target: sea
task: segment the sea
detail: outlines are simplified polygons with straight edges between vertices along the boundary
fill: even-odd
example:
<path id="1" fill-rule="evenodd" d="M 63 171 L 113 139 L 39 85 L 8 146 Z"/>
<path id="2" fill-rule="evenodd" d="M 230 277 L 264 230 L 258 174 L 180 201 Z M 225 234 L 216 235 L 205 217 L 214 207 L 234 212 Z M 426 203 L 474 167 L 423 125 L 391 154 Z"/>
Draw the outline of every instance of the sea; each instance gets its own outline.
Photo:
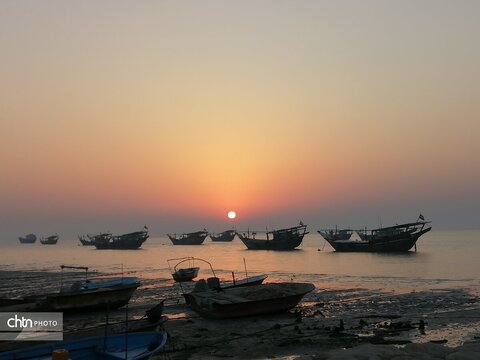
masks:
<path id="1" fill-rule="evenodd" d="M 480 262 L 477 257 L 480 252 L 480 230 L 447 231 L 434 230 L 420 237 L 417 243 L 417 250 L 399 254 L 367 253 L 336 253 L 320 235 L 313 231 L 306 235 L 300 247 L 293 251 L 278 251 L 248 250 L 237 237 L 231 242 L 212 242 L 208 237 L 201 246 L 174 246 L 166 236 L 152 236 L 137 250 L 98 250 L 93 247 L 81 246 L 78 239 L 61 237 L 56 245 L 22 244 L 16 239 L 3 239 L 0 243 L 0 271 L 36 272 L 58 274 L 62 265 L 89 267 L 89 275 L 119 274 L 157 281 L 164 284 L 174 283 L 171 276 L 172 268 L 185 257 L 201 258 L 211 264 L 197 260 L 187 260 L 182 267 L 200 266 L 199 278 L 207 278 L 215 275 L 223 280 L 228 280 L 263 274 L 269 275 L 267 281 L 295 281 L 310 282 L 323 289 L 359 288 L 410 291 L 430 289 L 459 288 L 468 289 L 471 293 L 480 294 Z"/>

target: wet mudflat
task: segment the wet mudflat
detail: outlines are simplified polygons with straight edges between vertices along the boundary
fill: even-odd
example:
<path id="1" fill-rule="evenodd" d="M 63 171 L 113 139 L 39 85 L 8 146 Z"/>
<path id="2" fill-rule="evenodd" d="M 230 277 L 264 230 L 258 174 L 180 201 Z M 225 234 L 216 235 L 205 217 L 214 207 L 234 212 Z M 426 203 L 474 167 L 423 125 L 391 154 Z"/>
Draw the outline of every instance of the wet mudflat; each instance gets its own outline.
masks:
<path id="1" fill-rule="evenodd" d="M 467 289 L 458 288 L 400 292 L 356 287 L 336 289 L 318 287 L 315 291 L 306 295 L 300 305 L 287 313 L 238 319 L 224 320 L 205 319 L 193 312 L 185 305 L 180 287 L 169 279 L 142 279 L 142 285 L 135 293 L 128 307 L 109 312 L 108 322 L 142 318 L 146 310 L 166 298 L 164 314 L 169 320 L 163 325 L 170 335 L 165 353 L 155 355 L 154 359 L 267 359 L 271 358 L 292 359 L 349 359 L 368 358 L 388 359 L 398 357 L 417 359 L 431 359 L 480 358 L 480 346 L 476 342 L 480 334 L 480 309 L 479 298 Z M 1 272 L 0 276 L 2 297 L 23 296 L 38 289 L 53 291 L 58 288 L 59 275 L 41 272 Z M 102 311 L 64 315 L 66 333 L 85 327 L 98 325 L 106 323 L 106 313 Z M 26 282 L 27 286 L 19 288 L 19 279 Z M 188 291 L 190 287 L 186 285 L 182 291 Z"/>

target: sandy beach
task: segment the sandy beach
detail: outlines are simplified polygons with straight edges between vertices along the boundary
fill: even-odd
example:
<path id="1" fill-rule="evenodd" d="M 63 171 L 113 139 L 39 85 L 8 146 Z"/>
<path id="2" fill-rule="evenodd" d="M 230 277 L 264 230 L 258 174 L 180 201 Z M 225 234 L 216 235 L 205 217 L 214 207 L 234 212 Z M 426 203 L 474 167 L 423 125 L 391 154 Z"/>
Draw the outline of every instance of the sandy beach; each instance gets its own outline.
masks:
<path id="1" fill-rule="evenodd" d="M 155 355 L 153 359 L 273 359 L 476 359 L 480 357 L 480 311 L 479 298 L 465 289 L 442 289 L 401 292 L 355 288 L 333 289 L 317 287 L 314 292 L 307 294 L 297 307 L 286 313 L 237 319 L 219 320 L 202 318 L 185 305 L 180 286 L 164 279 L 143 279 L 128 308 L 128 318 L 138 319 L 161 299 L 166 299 L 164 314 L 168 319 L 163 326 L 170 336 L 164 353 Z M 101 312 L 65 314 L 64 327 L 66 332 L 89 326 L 105 323 L 105 314 Z M 18 291 L 13 291 L 15 278 L 33 279 L 37 282 L 51 278 L 51 274 L 36 272 L 2 272 L 2 290 L 5 295 L 19 295 Z M 125 320 L 125 308 L 109 313 L 109 322 Z M 191 285 L 183 286 L 183 291 L 189 291 Z"/>

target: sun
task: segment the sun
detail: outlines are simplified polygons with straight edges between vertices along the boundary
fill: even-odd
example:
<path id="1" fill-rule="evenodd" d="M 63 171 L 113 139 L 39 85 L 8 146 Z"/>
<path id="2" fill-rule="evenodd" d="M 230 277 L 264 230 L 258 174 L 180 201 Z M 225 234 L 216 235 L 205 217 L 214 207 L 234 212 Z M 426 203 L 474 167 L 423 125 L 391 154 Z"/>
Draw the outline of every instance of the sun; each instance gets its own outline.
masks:
<path id="1" fill-rule="evenodd" d="M 234 211 L 229 211 L 227 215 L 229 219 L 235 219 L 236 217 L 236 212 Z"/>

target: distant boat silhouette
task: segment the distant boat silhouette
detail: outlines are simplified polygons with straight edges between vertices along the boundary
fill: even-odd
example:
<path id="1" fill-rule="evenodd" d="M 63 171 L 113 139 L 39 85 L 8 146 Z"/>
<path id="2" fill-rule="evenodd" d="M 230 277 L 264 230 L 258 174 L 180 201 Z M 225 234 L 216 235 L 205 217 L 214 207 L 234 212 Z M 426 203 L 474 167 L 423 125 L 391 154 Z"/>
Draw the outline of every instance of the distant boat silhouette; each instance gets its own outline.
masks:
<path id="1" fill-rule="evenodd" d="M 48 245 L 53 245 L 57 244 L 58 240 L 59 240 L 59 236 L 56 234 L 51 236 L 46 237 L 42 237 L 40 240 L 41 244 Z"/>
<path id="2" fill-rule="evenodd" d="M 209 234 L 205 229 L 204 230 L 190 233 L 185 233 L 177 236 L 176 234 L 172 235 L 173 234 L 167 234 L 167 235 L 174 245 L 201 245 Z"/>
<path id="3" fill-rule="evenodd" d="M 18 238 L 20 242 L 20 243 L 25 244 L 30 244 L 35 243 L 37 239 L 36 235 L 32 233 L 33 234 L 29 234 L 24 237 L 20 237 Z"/>
<path id="4" fill-rule="evenodd" d="M 255 239 L 256 232 L 245 234 L 236 233 L 249 250 L 293 250 L 301 244 L 304 236 L 309 233 L 306 230 L 307 225 L 300 223 L 300 225 L 289 228 L 266 232 L 266 239 Z"/>

